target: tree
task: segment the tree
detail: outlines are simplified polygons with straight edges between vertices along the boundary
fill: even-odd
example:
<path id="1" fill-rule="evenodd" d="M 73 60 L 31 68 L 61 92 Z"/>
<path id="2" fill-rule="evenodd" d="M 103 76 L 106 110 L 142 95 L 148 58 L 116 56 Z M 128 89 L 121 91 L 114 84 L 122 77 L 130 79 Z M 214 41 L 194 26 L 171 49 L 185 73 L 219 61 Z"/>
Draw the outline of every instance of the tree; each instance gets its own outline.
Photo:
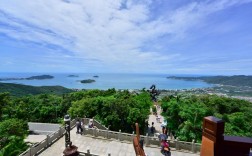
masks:
<path id="1" fill-rule="evenodd" d="M 252 137 L 252 120 L 251 122 L 252 114 L 252 103 L 243 100 L 235 99 L 213 95 L 194 95 L 192 96 L 184 96 L 180 97 L 180 100 L 170 99 L 166 98 L 162 99 L 161 107 L 163 108 L 163 115 L 168 121 L 168 128 L 172 129 L 173 134 L 178 137 L 182 140 L 187 141 L 192 141 L 193 138 L 196 142 L 201 142 L 202 130 L 202 121 L 203 117 L 208 116 L 215 116 L 222 119 L 226 122 L 225 131 L 226 134 L 231 135 L 245 136 Z"/>
<path id="2" fill-rule="evenodd" d="M 2 119 L 2 117 L 5 106 L 7 106 L 9 104 L 10 100 L 10 94 L 5 92 L 6 93 L 0 93 L 0 122 Z"/>
<path id="3" fill-rule="evenodd" d="M 81 117 L 85 116 L 91 118 L 93 117 L 98 120 L 103 124 L 107 126 L 110 125 L 110 129 L 116 131 L 121 130 L 124 132 L 129 132 L 131 133 L 133 129 L 132 126 L 135 122 L 139 122 L 140 128 L 144 129 L 145 121 L 147 119 L 150 112 L 149 111 L 151 105 L 151 101 L 148 93 L 145 91 L 137 94 L 131 93 L 127 90 L 114 92 L 116 91 L 113 88 L 112 90 L 104 91 L 96 92 L 98 91 L 89 91 L 86 93 L 81 94 L 86 97 L 79 100 L 74 101 L 68 111 L 71 116 L 75 118 L 76 117 Z"/>
<path id="4" fill-rule="evenodd" d="M 1 122 L 0 123 L 0 149 L 1 149 L 5 150 L 5 153 L 11 149 L 16 148 L 20 145 L 20 149 L 23 149 L 25 145 L 23 142 L 24 137 L 28 134 L 28 126 L 27 122 L 24 121 L 19 119 L 14 119 L 8 119 Z M 19 143 L 21 144 L 16 145 L 14 144 Z M 1 153 L 4 153 L 4 151 L 1 151 Z M 18 148 L 17 150 L 19 150 Z"/>

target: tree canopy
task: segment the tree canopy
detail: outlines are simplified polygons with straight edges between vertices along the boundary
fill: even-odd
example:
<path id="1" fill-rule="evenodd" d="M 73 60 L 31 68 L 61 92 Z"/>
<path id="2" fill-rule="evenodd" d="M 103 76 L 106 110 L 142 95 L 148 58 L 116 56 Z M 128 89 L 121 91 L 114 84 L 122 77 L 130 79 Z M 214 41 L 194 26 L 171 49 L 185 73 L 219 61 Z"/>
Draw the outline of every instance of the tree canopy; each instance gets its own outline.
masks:
<path id="1" fill-rule="evenodd" d="M 202 129 L 202 121 L 205 116 L 214 116 L 223 119 L 225 122 L 225 134 L 229 135 L 242 136 L 252 137 L 252 103 L 248 102 L 248 101 L 214 95 L 201 95 L 199 96 L 194 95 L 187 97 L 188 96 L 176 97 L 171 96 L 169 97 L 164 97 L 162 100 L 163 115 L 167 118 L 168 122 L 168 127 L 172 130 L 173 134 L 181 140 L 190 141 L 194 140 L 201 143 Z"/>
<path id="2" fill-rule="evenodd" d="M 138 94 L 133 94 L 126 90 L 122 91 L 107 91 L 111 93 L 102 92 L 99 94 L 95 94 L 97 96 L 89 96 L 86 94 L 94 94 L 95 90 L 83 94 L 82 98 L 78 98 L 78 100 L 74 101 L 68 112 L 69 112 L 72 117 L 83 117 L 85 116 L 91 118 L 93 117 L 98 120 L 103 124 L 110 127 L 110 129 L 116 131 L 121 130 L 124 132 L 130 132 L 130 133 L 134 130 L 132 126 L 136 122 L 138 122 L 140 126 L 144 127 L 145 120 L 148 119 L 149 109 L 152 104 L 150 98 L 149 93 L 144 91 Z"/>

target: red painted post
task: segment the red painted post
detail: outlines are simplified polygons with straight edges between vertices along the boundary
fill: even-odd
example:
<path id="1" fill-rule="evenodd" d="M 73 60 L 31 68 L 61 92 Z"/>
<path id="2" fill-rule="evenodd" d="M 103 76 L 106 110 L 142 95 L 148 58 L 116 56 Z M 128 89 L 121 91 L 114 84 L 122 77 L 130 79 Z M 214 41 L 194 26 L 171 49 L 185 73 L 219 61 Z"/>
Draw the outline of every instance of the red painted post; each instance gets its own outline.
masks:
<path id="1" fill-rule="evenodd" d="M 203 130 L 202 137 L 201 156 L 220 156 L 222 155 L 222 151 L 221 147 L 224 139 L 223 137 L 224 129 L 224 121 L 220 119 L 216 118 L 212 116 L 207 116 L 209 117 L 205 117 L 203 121 Z"/>
<path id="2" fill-rule="evenodd" d="M 252 147 L 252 138 L 245 137 L 231 136 L 227 136 L 223 135 L 224 133 L 224 121 L 220 119 L 214 117 L 212 116 L 208 116 L 210 117 L 205 117 L 203 121 L 203 129 L 202 140 L 201 151 L 200 155 L 203 156 L 248 156 L 252 155 L 250 151 Z"/>

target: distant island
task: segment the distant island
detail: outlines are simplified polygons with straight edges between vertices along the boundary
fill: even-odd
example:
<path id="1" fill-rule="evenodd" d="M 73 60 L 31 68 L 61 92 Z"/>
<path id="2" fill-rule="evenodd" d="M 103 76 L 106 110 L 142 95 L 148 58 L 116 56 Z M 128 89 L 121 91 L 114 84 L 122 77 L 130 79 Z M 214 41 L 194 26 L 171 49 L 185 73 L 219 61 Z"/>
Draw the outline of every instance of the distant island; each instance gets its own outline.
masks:
<path id="1" fill-rule="evenodd" d="M 84 83 L 92 83 L 96 81 L 92 79 L 85 79 L 87 80 L 82 80 L 79 82 Z"/>
<path id="2" fill-rule="evenodd" d="M 97 78 L 100 77 L 96 75 L 92 77 Z"/>
<path id="3" fill-rule="evenodd" d="M 209 76 L 191 77 L 186 77 L 170 76 L 166 78 L 171 79 L 184 80 L 193 81 L 203 81 L 207 83 L 216 84 L 224 85 L 237 86 L 245 86 L 252 87 L 252 76 L 240 75 L 236 75 L 232 76 Z"/>
<path id="4" fill-rule="evenodd" d="M 68 75 L 68 77 L 80 77 L 77 75 Z"/>
<path id="5" fill-rule="evenodd" d="M 40 80 L 49 79 L 53 79 L 54 77 L 55 76 L 47 75 L 41 75 L 37 76 L 32 76 L 25 79 L 28 80 Z"/>
<path id="6" fill-rule="evenodd" d="M 47 75 L 40 75 L 38 76 L 33 76 L 26 78 L 0 78 L 0 81 L 4 81 L 15 80 L 40 80 L 49 79 L 53 79 L 54 77 L 55 76 Z"/>

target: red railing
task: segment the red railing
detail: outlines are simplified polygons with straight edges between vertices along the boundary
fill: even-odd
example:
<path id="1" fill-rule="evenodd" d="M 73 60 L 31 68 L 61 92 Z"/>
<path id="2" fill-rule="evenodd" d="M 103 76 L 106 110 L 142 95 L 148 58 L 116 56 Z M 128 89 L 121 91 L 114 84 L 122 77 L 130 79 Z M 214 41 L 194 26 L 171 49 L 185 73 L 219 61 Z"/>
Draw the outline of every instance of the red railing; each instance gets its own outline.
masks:
<path id="1" fill-rule="evenodd" d="M 224 128 L 225 122 L 222 120 L 211 116 L 204 118 L 203 123 L 202 146 L 201 144 L 201 156 L 252 156 L 252 154 L 250 151 L 252 147 L 252 138 L 233 136 L 225 136 L 224 133 Z"/>

